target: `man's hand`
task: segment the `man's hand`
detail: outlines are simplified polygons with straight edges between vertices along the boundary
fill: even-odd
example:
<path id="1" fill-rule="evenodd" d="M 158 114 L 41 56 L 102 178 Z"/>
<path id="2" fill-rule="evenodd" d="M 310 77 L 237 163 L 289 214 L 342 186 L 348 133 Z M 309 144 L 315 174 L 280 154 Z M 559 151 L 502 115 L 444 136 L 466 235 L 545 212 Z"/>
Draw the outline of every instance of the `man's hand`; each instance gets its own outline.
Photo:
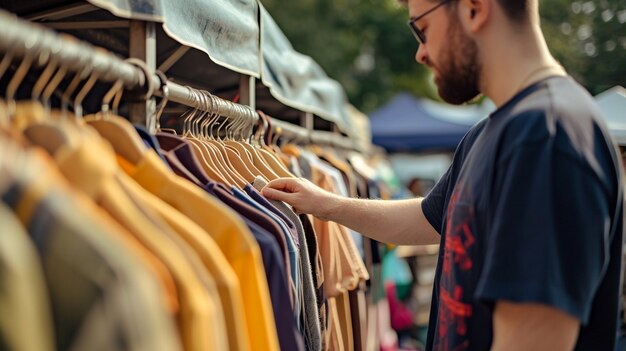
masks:
<path id="1" fill-rule="evenodd" d="M 492 351 L 514 351 L 518 350 L 549 351 L 559 351 L 572 350 L 576 342 L 580 325 L 578 320 L 562 311 L 546 305 L 527 303 L 515 303 L 504 301 L 498 301 L 495 307 L 493 321 L 494 334 Z"/>
<path id="2" fill-rule="evenodd" d="M 340 197 L 324 190 L 307 180 L 302 178 L 280 178 L 269 182 L 262 190 L 262 193 L 266 198 L 285 202 L 292 206 L 295 212 L 299 214 L 311 214 L 316 217 L 323 220 L 329 220 Z"/>
<path id="3" fill-rule="evenodd" d="M 337 222 L 366 236 L 385 243 L 402 244 L 432 244 L 439 243 L 441 237 L 426 219 L 422 211 L 421 204 L 422 199 L 396 200 L 392 201 L 346 198 L 328 192 L 316 186 L 307 180 L 298 178 L 281 178 L 270 182 L 262 189 L 262 194 L 269 199 L 283 201 L 291 205 L 296 212 L 310 214 L 322 220 Z"/>

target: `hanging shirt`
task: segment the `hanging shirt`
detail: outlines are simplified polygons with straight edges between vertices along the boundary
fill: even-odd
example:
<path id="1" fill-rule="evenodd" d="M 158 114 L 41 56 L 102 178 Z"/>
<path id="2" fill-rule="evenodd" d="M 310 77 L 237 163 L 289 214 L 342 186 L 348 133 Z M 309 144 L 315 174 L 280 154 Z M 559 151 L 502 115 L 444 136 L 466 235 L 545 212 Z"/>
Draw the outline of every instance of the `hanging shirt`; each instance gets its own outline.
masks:
<path id="1" fill-rule="evenodd" d="M 71 191 L 47 156 L 38 150 L 19 156 L 23 161 L 12 185 L 2 196 L 3 201 L 13 208 L 35 243 L 42 261 L 53 313 L 57 349 L 86 349 L 95 344 L 107 349 L 162 349 L 181 349 L 181 345 L 173 324 L 162 305 L 162 290 L 154 277 L 145 267 L 123 244 L 108 234 L 113 229 L 97 217 L 98 210 L 83 195 Z"/>
<path id="2" fill-rule="evenodd" d="M 576 350 L 613 350 L 616 334 L 622 243 L 622 198 L 617 199 L 621 183 L 619 162 L 603 121 L 591 96 L 569 77 L 551 77 L 526 88 L 469 131 L 457 149 L 450 168 L 422 203 L 422 208 L 431 225 L 441 233 L 440 255 L 436 273 L 427 349 L 487 350 L 492 345 L 494 304 L 500 300 L 548 305 L 565 312 L 580 322 Z"/>
<path id="3" fill-rule="evenodd" d="M 261 212 L 247 203 L 237 198 L 224 187 L 212 183 L 207 185 L 207 190 L 245 218 L 267 232 L 267 228 L 274 231 L 281 231 L 280 227 L 269 219 Z M 278 305 L 272 304 L 273 310 L 280 309 L 274 316 L 274 320 L 278 333 L 281 349 L 298 349 L 300 344 L 297 340 L 296 333 L 298 333 L 294 326 L 296 319 L 294 318 L 295 312 L 291 309 L 287 309 L 293 313 L 287 317 L 283 308 L 285 302 L 283 299 Z M 266 274 L 269 274 L 268 281 L 279 281 L 280 278 L 273 277 L 276 274 L 281 274 L 281 271 L 269 271 L 265 270 Z M 268 237 L 257 231 L 261 238 L 263 243 L 268 243 Z M 274 261 L 275 256 L 271 255 L 272 251 L 277 252 L 273 250 L 266 253 L 266 258 L 268 253 L 273 257 L 269 265 L 273 266 L 277 265 Z M 280 291 L 276 291 L 269 296 L 286 296 Z M 274 287 L 280 289 L 282 285 L 271 285 Z M 287 288 L 293 289 L 293 285 Z M 265 225 L 262 228 L 261 224 Z"/>
<path id="4" fill-rule="evenodd" d="M 148 208 L 142 207 L 140 202 L 128 194 L 128 189 L 124 187 L 124 183 L 133 182 L 127 176 L 119 171 L 113 150 L 105 141 L 94 136 L 85 139 L 81 145 L 64 147 L 55 154 L 55 159 L 59 168 L 74 187 L 81 190 L 104 209 L 162 261 L 175 279 L 179 297 L 180 313 L 177 319 L 185 349 L 201 349 L 222 347 L 228 343 L 227 336 L 222 333 L 223 329 L 214 327 L 219 323 L 224 323 L 223 315 L 217 313 L 215 303 L 219 301 L 206 290 L 196 271 L 195 264 L 190 262 L 190 257 L 194 257 L 194 262 L 200 259 L 172 230 L 167 224 Z"/>
<path id="5" fill-rule="evenodd" d="M 281 349 L 300 350 L 305 350 L 301 334 L 297 327 L 294 317 L 295 315 L 291 304 L 284 302 L 290 299 L 287 275 L 282 257 L 275 239 L 269 233 L 249 219 L 244 220 L 259 243 L 262 252 L 264 267 L 270 290 L 270 294 L 275 318 L 276 328 L 278 333 Z"/>
<path id="6" fill-rule="evenodd" d="M 2 289 L 0 300 L 0 344 L 8 350 L 35 350 L 50 351 L 55 349 L 54 328 L 52 321 L 50 301 L 40 261 L 32 242 L 19 221 L 4 203 L 0 202 L 0 285 Z"/>
<path id="7" fill-rule="evenodd" d="M 299 251 L 301 259 L 302 274 L 303 314 L 303 331 L 306 345 L 308 350 L 321 350 L 322 345 L 319 315 L 312 274 L 311 262 L 309 256 L 309 251 L 303 227 L 299 218 L 285 203 L 277 201 L 269 201 L 262 196 L 259 192 L 268 183 L 259 177 L 254 180 L 254 188 L 248 185 L 245 188 L 246 192 L 256 201 L 275 213 L 281 214 L 289 220 L 295 227 L 300 243 Z"/>
<path id="8" fill-rule="evenodd" d="M 198 254 L 204 265 L 214 279 L 226 319 L 226 330 L 229 337 L 229 347 L 234 350 L 246 350 L 250 348 L 239 281 L 232 268 L 217 244 L 205 230 L 167 203 L 162 203 L 161 199 L 154 197 L 145 199 L 168 223 L 194 250 Z M 169 200 L 168 188 L 169 178 L 165 174 L 166 169 L 162 168 L 162 172 L 154 170 L 149 178 L 144 176 L 148 173 L 140 173 L 127 161 L 118 157 L 118 161 L 124 170 L 147 189 L 151 189 L 158 195 L 163 195 L 163 200 Z M 154 163 L 158 161 L 154 153 L 150 152 L 146 156 L 145 163 Z M 139 167 L 144 166 L 140 163 Z"/>
<path id="9" fill-rule="evenodd" d="M 145 189 L 157 195 L 197 224 L 210 235 L 217 244 L 238 278 L 243 302 L 243 316 L 239 313 L 234 313 L 245 319 L 248 332 L 249 344 L 256 348 L 271 349 L 278 346 L 278 340 L 273 320 L 273 316 L 270 304 L 269 292 L 262 268 L 261 254 L 258 245 L 248 230 L 235 213 L 194 185 L 168 172 L 160 163 L 153 153 L 147 153 L 144 159 L 132 170 L 128 170 L 131 177 L 139 181 Z M 237 310 L 235 297 L 233 307 Z"/>

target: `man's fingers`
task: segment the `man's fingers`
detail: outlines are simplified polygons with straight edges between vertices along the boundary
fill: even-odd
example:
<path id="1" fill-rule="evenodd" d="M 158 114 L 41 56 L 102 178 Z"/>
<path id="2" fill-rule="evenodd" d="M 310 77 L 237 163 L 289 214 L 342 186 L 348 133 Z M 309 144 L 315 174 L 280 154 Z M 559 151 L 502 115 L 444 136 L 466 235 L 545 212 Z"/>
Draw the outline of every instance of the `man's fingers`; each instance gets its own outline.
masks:
<path id="1" fill-rule="evenodd" d="M 262 191 L 263 196 L 264 196 L 269 199 L 274 200 L 290 203 L 290 201 L 294 195 L 294 194 L 280 190 L 277 190 L 273 188 L 269 187 L 269 183 Z"/>
<path id="2" fill-rule="evenodd" d="M 264 191 L 269 188 L 291 193 L 296 192 L 298 183 L 297 178 L 278 178 L 280 179 L 273 180 L 268 183 L 263 190 Z"/>

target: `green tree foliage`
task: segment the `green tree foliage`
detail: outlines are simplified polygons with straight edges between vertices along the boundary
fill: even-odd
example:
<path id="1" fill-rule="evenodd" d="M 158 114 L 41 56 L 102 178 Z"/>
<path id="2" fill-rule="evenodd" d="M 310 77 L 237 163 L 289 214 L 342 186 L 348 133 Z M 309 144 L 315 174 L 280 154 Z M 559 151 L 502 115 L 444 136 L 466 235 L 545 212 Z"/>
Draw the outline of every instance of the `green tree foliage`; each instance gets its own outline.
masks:
<path id="1" fill-rule="evenodd" d="M 329 76 L 339 81 L 347 92 L 349 100 L 362 111 L 369 112 L 385 103 L 399 91 L 410 91 L 416 95 L 437 98 L 429 73 L 425 68 L 415 62 L 416 44 L 406 25 L 407 9 L 395 0 L 263 0 L 264 5 L 285 33 L 296 50 L 313 58 L 322 66 Z M 582 82 L 591 93 L 595 94 L 615 85 L 626 85 L 626 0 L 594 0 L 590 1 L 552 0 L 541 0 L 542 25 L 549 45 L 553 53 L 572 75 Z"/>
<path id="2" fill-rule="evenodd" d="M 542 26 L 548 43 L 553 53 L 572 75 L 576 78 L 594 95 L 616 85 L 626 86 L 626 0 L 599 0 L 587 1 L 547 0 L 540 2 L 542 18 Z"/>

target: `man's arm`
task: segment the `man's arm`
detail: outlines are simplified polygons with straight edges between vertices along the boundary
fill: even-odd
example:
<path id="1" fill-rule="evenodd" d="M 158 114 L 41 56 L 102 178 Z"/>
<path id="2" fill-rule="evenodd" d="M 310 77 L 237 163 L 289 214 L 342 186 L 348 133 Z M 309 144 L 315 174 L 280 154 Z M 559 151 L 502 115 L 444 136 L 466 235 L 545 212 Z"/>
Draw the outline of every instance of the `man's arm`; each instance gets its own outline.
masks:
<path id="1" fill-rule="evenodd" d="M 539 351 L 551 351 L 572 350 L 576 342 L 579 330 L 579 321 L 573 317 L 558 309 L 546 305 L 527 303 L 514 303 L 500 300 L 495 306 L 493 318 L 493 329 L 494 333 L 492 351 L 524 351 L 528 350 Z"/>
<path id="2" fill-rule="evenodd" d="M 402 244 L 435 244 L 440 242 L 440 236 L 424 216 L 421 204 L 422 198 L 416 199 L 392 201 L 357 199 L 341 197 L 323 190 L 306 180 L 297 178 L 282 178 L 270 182 L 263 190 L 263 195 L 270 199 L 283 201 L 291 205 L 296 212 L 310 214 L 322 220 L 337 222 L 366 236 L 385 243 Z"/>

